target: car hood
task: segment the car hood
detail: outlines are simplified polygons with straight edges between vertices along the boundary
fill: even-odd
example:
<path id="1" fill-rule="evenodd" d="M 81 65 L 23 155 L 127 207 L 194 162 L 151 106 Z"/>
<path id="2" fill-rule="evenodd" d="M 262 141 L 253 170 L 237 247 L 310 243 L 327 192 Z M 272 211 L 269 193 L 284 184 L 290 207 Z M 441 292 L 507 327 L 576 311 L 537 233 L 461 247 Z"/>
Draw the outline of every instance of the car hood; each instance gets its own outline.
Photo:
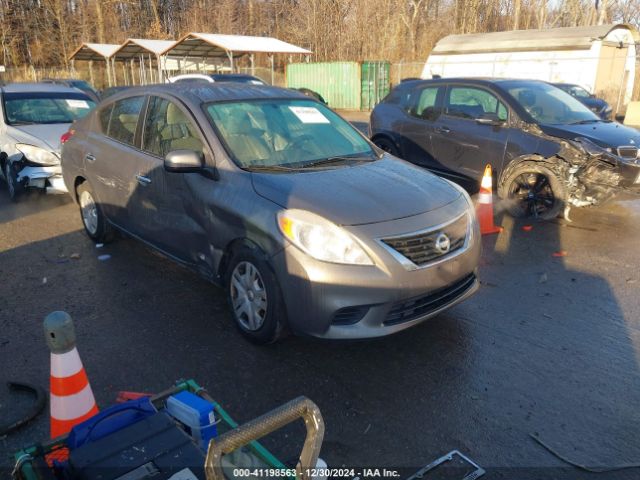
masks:
<path id="1" fill-rule="evenodd" d="M 324 217 L 339 225 L 356 225 L 382 222 L 411 216 L 437 209 L 456 200 L 461 194 L 457 189 L 444 180 L 406 162 L 386 156 L 382 159 L 374 162 L 341 166 L 337 168 L 291 173 L 252 173 L 252 179 L 255 191 L 260 195 L 285 208 L 308 210 Z"/>
<path id="2" fill-rule="evenodd" d="M 59 153 L 61 148 L 60 138 L 69 128 L 71 124 L 65 123 L 63 124 L 46 124 L 32 125 L 10 126 L 9 134 L 15 139 L 16 143 L 24 143 L 47 149 L 54 152 Z"/>
<path id="3" fill-rule="evenodd" d="M 607 102 L 602 99 L 596 98 L 584 98 L 579 100 L 582 102 L 582 103 L 590 108 L 596 108 L 600 110 L 608 105 Z"/>
<path id="4" fill-rule="evenodd" d="M 556 137 L 572 140 L 581 137 L 586 138 L 603 147 L 636 146 L 640 146 L 640 131 L 620 124 L 616 122 L 600 122 L 596 123 L 579 125 L 539 125 L 544 133 Z"/>

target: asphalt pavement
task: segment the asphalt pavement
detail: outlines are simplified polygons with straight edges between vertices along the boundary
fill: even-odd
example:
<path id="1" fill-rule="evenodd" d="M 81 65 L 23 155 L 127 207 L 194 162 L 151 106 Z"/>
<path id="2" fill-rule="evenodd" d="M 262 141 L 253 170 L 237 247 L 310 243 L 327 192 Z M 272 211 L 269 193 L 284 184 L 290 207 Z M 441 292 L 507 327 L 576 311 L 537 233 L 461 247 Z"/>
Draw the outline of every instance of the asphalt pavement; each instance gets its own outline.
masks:
<path id="1" fill-rule="evenodd" d="M 640 200 L 620 200 L 600 208 L 572 211 L 572 222 L 533 223 L 531 229 L 505 215 L 497 217 L 505 232 L 483 238 L 482 287 L 473 298 L 420 326 L 387 338 L 358 342 L 330 342 L 292 336 L 275 345 L 260 347 L 247 343 L 235 329 L 222 291 L 135 241 L 121 238 L 99 249 L 83 233 L 77 206 L 66 196 L 27 195 L 17 204 L 10 203 L 2 184 L 0 198 L 0 423 L 21 415 L 29 407 L 29 396 L 9 393 L 3 381 L 13 379 L 48 387 L 49 358 L 42 331 L 43 316 L 54 310 L 67 310 L 75 320 L 80 353 L 100 407 L 112 404 L 119 390 L 157 392 L 181 378 L 196 378 L 239 422 L 248 420 L 302 394 L 319 404 L 327 426 L 322 456 L 330 466 L 402 468 L 402 472 L 413 471 L 456 448 L 488 470 L 487 478 L 539 479 L 588 478 L 638 479 L 639 468 L 612 473 L 590 474 L 568 466 L 531 439 L 532 434 L 571 461 L 587 466 L 610 468 L 640 462 L 640 373 L 638 351 L 640 344 Z M 23 445 L 48 437 L 48 417 L 44 413 L 28 426 L 0 440 L 0 464 L 5 475 L 10 467 L 8 455 Z M 301 444 L 303 428 L 298 426 L 266 441 L 284 459 L 294 458 Z"/>

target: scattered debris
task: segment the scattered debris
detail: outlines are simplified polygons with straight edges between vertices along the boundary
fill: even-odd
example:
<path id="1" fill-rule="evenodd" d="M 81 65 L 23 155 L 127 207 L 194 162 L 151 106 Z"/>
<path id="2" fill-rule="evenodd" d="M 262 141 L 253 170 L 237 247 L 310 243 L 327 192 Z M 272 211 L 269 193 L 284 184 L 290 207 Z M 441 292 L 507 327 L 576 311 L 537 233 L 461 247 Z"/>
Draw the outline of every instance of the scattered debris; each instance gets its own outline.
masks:
<path id="1" fill-rule="evenodd" d="M 368 425 L 364 431 L 363 434 L 367 434 L 369 431 L 371 427 L 371 424 L 368 424 Z"/>
<path id="2" fill-rule="evenodd" d="M 548 281 L 548 277 L 547 273 L 544 273 L 540 275 L 539 279 L 539 283 L 546 283 Z"/>
<path id="3" fill-rule="evenodd" d="M 102 261 L 106 261 L 110 259 L 111 257 L 112 256 L 108 254 L 104 254 L 99 256 L 98 255 L 98 260 Z"/>
<path id="4" fill-rule="evenodd" d="M 457 450 L 454 450 L 427 465 L 409 477 L 407 480 L 419 480 L 433 478 L 443 478 L 443 469 L 451 469 L 451 471 L 459 471 L 462 473 L 461 480 L 470 479 L 478 479 L 486 473 L 485 470 Z M 469 474 L 470 468 L 476 469 Z M 447 475 L 446 478 L 453 478 Z"/>
<path id="5" fill-rule="evenodd" d="M 545 318 L 552 319 L 553 317 L 551 315 L 543 313 L 543 315 Z"/>
<path id="6" fill-rule="evenodd" d="M 633 284 L 637 283 L 638 280 L 636 279 L 630 278 L 626 280 L 626 283 L 631 284 Z"/>
<path id="7" fill-rule="evenodd" d="M 524 225 L 522 228 L 523 231 L 529 232 L 533 230 L 533 226 L 531 225 Z"/>
<path id="8" fill-rule="evenodd" d="M 80 253 L 72 253 L 69 258 L 72 259 L 76 260 L 80 259 L 81 256 Z"/>
<path id="9" fill-rule="evenodd" d="M 565 257 L 569 254 L 567 253 L 569 252 L 562 250 L 555 252 L 551 255 L 554 257 Z"/>
<path id="10" fill-rule="evenodd" d="M 47 277 L 43 277 L 42 279 L 42 283 L 43 285 L 47 283 Z"/>
<path id="11" fill-rule="evenodd" d="M 96 243 L 95 246 L 97 248 L 102 248 L 104 245 L 104 243 Z"/>

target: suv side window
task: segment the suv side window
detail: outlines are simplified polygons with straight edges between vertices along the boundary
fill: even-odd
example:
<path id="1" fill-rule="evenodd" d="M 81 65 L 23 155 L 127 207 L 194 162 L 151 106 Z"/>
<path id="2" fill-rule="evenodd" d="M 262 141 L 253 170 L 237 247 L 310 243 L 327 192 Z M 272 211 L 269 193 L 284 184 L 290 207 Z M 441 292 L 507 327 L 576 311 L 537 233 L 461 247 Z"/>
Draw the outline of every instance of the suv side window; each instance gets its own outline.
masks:
<path id="1" fill-rule="evenodd" d="M 185 149 L 199 152 L 203 152 L 203 144 L 199 134 L 193 123 L 177 105 L 170 101 L 160 97 L 151 97 L 145 119 L 143 139 L 143 150 L 156 156 L 163 157 L 168 153 L 175 150 Z"/>
<path id="2" fill-rule="evenodd" d="M 135 135 L 139 116 L 144 103 L 144 96 L 138 96 L 136 97 L 131 97 L 116 101 L 113 106 L 107 131 L 107 135 L 111 138 L 120 142 L 130 145 L 134 145 L 135 139 Z"/>
<path id="3" fill-rule="evenodd" d="M 435 120 L 440 113 L 440 108 L 438 105 L 438 94 L 441 88 L 437 86 L 431 86 L 417 89 L 412 92 L 408 102 L 408 113 L 413 116 L 425 120 Z"/>
<path id="4" fill-rule="evenodd" d="M 506 106 L 495 96 L 486 90 L 474 87 L 460 86 L 453 86 L 449 88 L 445 104 L 445 113 L 449 116 L 468 119 L 476 119 L 480 118 L 486 114 L 496 114 L 500 120 L 507 121 L 508 113 Z"/>

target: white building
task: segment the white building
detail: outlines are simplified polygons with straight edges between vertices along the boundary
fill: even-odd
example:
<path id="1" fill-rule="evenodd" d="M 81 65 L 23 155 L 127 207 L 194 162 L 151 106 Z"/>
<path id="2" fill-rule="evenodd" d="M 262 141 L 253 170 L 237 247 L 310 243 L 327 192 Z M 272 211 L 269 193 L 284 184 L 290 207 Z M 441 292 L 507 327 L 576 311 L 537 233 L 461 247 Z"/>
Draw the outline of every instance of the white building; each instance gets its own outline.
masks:
<path id="1" fill-rule="evenodd" d="M 579 84 L 598 96 L 605 97 L 617 111 L 631 100 L 635 76 L 636 44 L 639 40 L 638 31 L 626 24 L 579 27 L 571 27 L 535 30 L 522 30 L 477 34 L 449 35 L 438 42 L 428 58 L 421 78 L 432 78 L 435 74 L 444 77 L 499 77 L 536 79 L 547 81 Z"/>

